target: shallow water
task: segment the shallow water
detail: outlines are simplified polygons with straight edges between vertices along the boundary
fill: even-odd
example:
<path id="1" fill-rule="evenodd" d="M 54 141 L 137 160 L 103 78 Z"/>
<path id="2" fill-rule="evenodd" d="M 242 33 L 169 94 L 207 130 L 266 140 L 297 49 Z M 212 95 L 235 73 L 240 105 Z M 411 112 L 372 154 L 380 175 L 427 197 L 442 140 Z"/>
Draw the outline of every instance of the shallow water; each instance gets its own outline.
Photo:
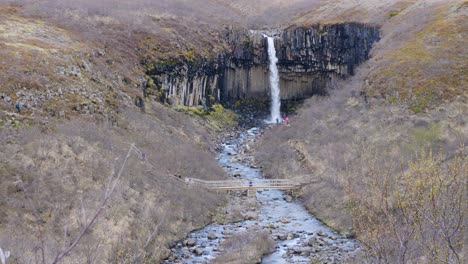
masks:
<path id="1" fill-rule="evenodd" d="M 195 245 L 187 247 L 181 240 L 173 250 L 178 260 L 164 262 L 168 263 L 208 263 L 218 255 L 221 240 L 233 234 L 242 232 L 254 226 L 271 230 L 271 234 L 277 244 L 274 253 L 264 257 L 262 263 L 310 263 L 312 258 L 316 258 L 329 263 L 343 263 L 345 256 L 355 254 L 359 249 L 359 243 L 355 240 L 343 237 L 326 226 L 309 213 L 303 205 L 297 201 L 287 202 L 284 198 L 285 192 L 277 190 L 264 190 L 258 192 L 256 198 L 260 208 L 258 219 L 234 223 L 209 225 L 202 229 L 191 233 L 186 239 L 194 239 Z M 260 133 L 260 129 L 254 128 L 242 133 L 236 138 L 226 140 L 222 145 L 222 150 L 218 157 L 219 164 L 231 175 L 239 175 L 243 179 L 258 179 L 263 177 L 261 171 L 250 166 L 248 161 L 251 156 L 247 153 L 243 154 L 246 145 L 250 145 Z M 199 249 L 202 254 L 198 255 L 194 253 L 194 249 Z M 216 238 L 208 238 L 208 234 L 215 234 Z M 312 239 L 314 243 L 308 243 Z"/>

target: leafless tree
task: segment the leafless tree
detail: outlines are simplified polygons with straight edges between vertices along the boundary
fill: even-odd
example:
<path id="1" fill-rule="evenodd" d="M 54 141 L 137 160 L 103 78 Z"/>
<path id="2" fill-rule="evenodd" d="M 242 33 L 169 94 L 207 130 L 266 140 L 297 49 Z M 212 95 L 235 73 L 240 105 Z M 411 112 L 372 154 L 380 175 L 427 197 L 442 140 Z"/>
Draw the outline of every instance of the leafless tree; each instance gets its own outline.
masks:
<path id="1" fill-rule="evenodd" d="M 395 162 L 390 159 L 384 160 L 377 158 L 383 154 L 376 155 L 371 149 L 366 149 L 360 158 L 362 163 L 357 171 L 359 176 L 349 178 L 346 185 L 348 194 L 351 198 L 351 207 L 354 220 L 355 229 L 359 237 L 368 248 L 371 261 L 379 263 L 409 263 L 423 256 L 435 263 L 461 263 L 460 252 L 463 244 L 464 214 L 465 210 L 463 200 L 466 190 L 466 180 L 463 176 L 466 172 L 467 163 L 464 154 L 460 154 L 450 160 L 445 161 L 441 154 L 433 157 L 432 152 L 423 152 L 419 159 L 409 163 L 407 167 L 398 168 L 393 166 Z M 381 162 L 388 162 L 389 166 L 383 166 Z"/>
<path id="2" fill-rule="evenodd" d="M 127 153 L 116 176 L 110 175 L 108 184 L 103 196 L 103 199 L 98 209 L 89 216 L 87 214 L 85 206 L 81 199 L 81 215 L 78 217 L 80 225 L 80 233 L 68 244 L 67 234 L 69 233 L 67 222 L 64 226 L 64 233 L 63 242 L 64 246 L 56 254 L 51 263 L 60 263 L 64 258 L 68 256 L 71 252 L 90 231 L 108 205 L 124 172 L 127 163 L 130 158 L 132 153 L 136 152 L 139 156 L 141 153 L 135 151 L 135 147 L 133 143 Z M 46 253 L 47 239 L 42 226 L 45 221 L 44 221 L 39 213 L 39 210 L 33 201 L 28 190 L 20 179 L 17 181 L 22 185 L 22 189 L 26 199 L 34 215 L 39 235 L 39 246 L 35 247 L 35 263 L 40 263 L 44 264 L 47 262 Z M 101 243 L 98 243 L 97 245 L 86 250 L 86 255 L 87 263 L 92 263 L 96 260 Z M 162 221 L 157 224 L 153 232 L 149 236 L 147 241 L 152 240 L 157 232 Z"/>
<path id="3" fill-rule="evenodd" d="M 98 218 L 107 206 L 111 198 L 122 175 L 128 160 L 131 156 L 131 155 L 134 150 L 134 144 L 132 144 L 127 153 L 124 159 L 120 169 L 116 177 L 111 180 L 105 193 L 104 198 L 101 205 L 95 213 L 91 216 L 90 220 L 86 222 L 86 223 L 77 237 L 73 241 L 69 246 L 61 250 L 56 256 L 52 262 L 54 264 L 58 263 L 64 259 L 78 244 L 86 233 L 91 229 L 93 225 L 98 219 Z"/>

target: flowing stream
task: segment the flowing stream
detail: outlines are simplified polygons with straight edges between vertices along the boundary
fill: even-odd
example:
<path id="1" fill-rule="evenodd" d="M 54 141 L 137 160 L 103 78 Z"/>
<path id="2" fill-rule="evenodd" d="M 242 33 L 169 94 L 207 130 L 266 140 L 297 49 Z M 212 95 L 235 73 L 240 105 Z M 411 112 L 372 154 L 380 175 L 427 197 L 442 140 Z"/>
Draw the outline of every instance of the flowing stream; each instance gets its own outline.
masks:
<path id="1" fill-rule="evenodd" d="M 281 119 L 280 111 L 281 105 L 280 95 L 279 74 L 277 65 L 278 59 L 276 55 L 276 51 L 275 47 L 274 38 L 269 36 L 266 36 L 268 40 L 268 52 L 270 64 L 269 66 L 270 72 L 269 81 L 270 79 L 271 95 L 271 116 L 270 123 L 278 123 Z"/>
<path id="2" fill-rule="evenodd" d="M 281 190 L 264 190 L 257 193 L 256 202 L 258 206 L 258 216 L 251 220 L 246 220 L 235 223 L 219 224 L 212 224 L 190 234 L 184 241 L 180 241 L 172 250 L 172 256 L 164 263 L 209 263 L 218 256 L 222 250 L 221 242 L 233 234 L 245 231 L 252 227 L 264 229 L 269 231 L 276 244 L 275 251 L 270 255 L 264 257 L 262 263 L 311 263 L 314 258 L 322 263 L 346 263 L 345 258 L 359 251 L 359 244 L 356 240 L 344 237 L 327 227 L 308 212 L 304 206 L 298 201 L 293 200 Z M 251 165 L 252 157 L 249 150 L 256 138 L 262 131 L 258 128 L 253 128 L 228 139 L 221 145 L 221 150 L 218 157 L 219 164 L 233 177 L 244 179 L 257 179 L 263 177 L 261 170 Z"/>

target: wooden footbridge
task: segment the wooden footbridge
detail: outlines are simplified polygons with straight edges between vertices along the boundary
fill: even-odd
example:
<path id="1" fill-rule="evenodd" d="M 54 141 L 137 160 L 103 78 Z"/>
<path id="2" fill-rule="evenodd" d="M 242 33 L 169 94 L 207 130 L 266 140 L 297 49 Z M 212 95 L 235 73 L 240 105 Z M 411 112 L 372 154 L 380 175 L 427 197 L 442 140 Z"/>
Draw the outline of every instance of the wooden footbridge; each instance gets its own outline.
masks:
<path id="1" fill-rule="evenodd" d="M 189 188 L 190 187 L 195 186 L 210 190 L 221 191 L 247 191 L 247 195 L 252 197 L 256 195 L 257 190 L 269 190 L 273 189 L 280 190 L 291 191 L 299 188 L 306 183 L 304 180 L 305 176 L 302 176 L 291 179 L 246 179 L 234 180 L 212 181 L 208 181 L 192 178 L 185 178 L 185 182 Z"/>
<path id="2" fill-rule="evenodd" d="M 270 189 L 283 190 L 292 190 L 297 189 L 304 185 L 312 183 L 311 180 L 311 174 L 307 174 L 288 179 L 241 179 L 233 180 L 211 181 L 203 180 L 195 178 L 187 178 L 175 177 L 173 178 L 179 181 L 184 181 L 188 188 L 197 187 L 209 190 L 224 191 L 248 191 L 248 195 L 255 194 L 257 190 L 266 190 Z M 142 152 L 132 144 L 131 151 L 137 153 L 140 158 L 146 162 L 146 154 Z"/>
<path id="3" fill-rule="evenodd" d="M 198 179 L 186 178 L 186 183 L 190 185 L 195 185 L 211 190 L 219 190 L 236 191 L 251 190 L 268 189 L 289 190 L 299 188 L 302 184 L 298 182 L 288 179 L 269 179 L 235 180 L 213 181 L 207 181 Z"/>

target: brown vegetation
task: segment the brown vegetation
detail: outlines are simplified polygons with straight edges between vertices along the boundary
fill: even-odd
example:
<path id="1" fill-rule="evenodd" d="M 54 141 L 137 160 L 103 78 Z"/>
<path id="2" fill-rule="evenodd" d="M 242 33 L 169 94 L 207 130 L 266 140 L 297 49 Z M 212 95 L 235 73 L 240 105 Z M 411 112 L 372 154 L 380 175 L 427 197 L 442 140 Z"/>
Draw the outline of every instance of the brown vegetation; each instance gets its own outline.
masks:
<path id="1" fill-rule="evenodd" d="M 110 127 L 108 123 L 95 124 L 93 120 L 78 119 L 61 124 L 52 122 L 45 126 L 36 125 L 16 131 L 2 130 L 2 147 L 0 173 L 1 188 L 0 241 L 2 248 L 11 251 L 10 263 L 49 263 L 62 258 L 62 263 L 98 263 L 117 262 L 130 263 L 160 260 L 166 256 L 168 243 L 183 238 L 190 231 L 201 227 L 210 222 L 214 211 L 223 200 L 221 195 L 187 188 L 180 178 L 193 177 L 208 179 L 221 179 L 224 173 L 207 150 L 212 147 L 210 137 L 206 130 L 186 116 L 155 104 L 153 110 L 159 115 L 143 114 L 129 110 L 118 120 L 120 128 Z M 131 142 L 145 153 L 145 159 L 135 153 L 129 152 Z M 67 251 L 75 240 L 76 246 Z M 95 223 L 91 222 L 96 215 Z"/>
<path id="2" fill-rule="evenodd" d="M 461 145 L 466 144 L 467 133 L 464 118 L 468 113 L 468 109 L 463 102 L 452 103 L 420 115 L 414 115 L 409 111 L 390 105 L 376 105 L 374 100 L 371 109 L 366 103 L 366 99 L 355 96 L 348 90 L 340 90 L 332 93 L 329 98 L 314 98 L 307 101 L 298 115 L 291 117 L 291 126 L 282 126 L 274 127 L 267 131 L 257 145 L 256 159 L 262 167 L 266 175 L 271 177 L 290 178 L 300 175 L 309 175 L 309 184 L 304 186 L 299 195 L 310 211 L 327 224 L 345 233 L 353 233 L 352 215 L 349 210 L 349 198 L 342 183 L 350 177 L 349 173 L 350 169 L 358 169 L 363 165 L 358 162 L 363 146 L 371 146 L 382 151 L 378 153 L 388 153 L 395 157 L 393 166 L 400 165 L 400 159 L 406 163 L 412 160 L 423 148 L 445 153 L 450 159 Z"/>
<path id="3" fill-rule="evenodd" d="M 371 201 L 380 202 L 379 198 L 383 187 L 382 183 L 385 175 L 395 181 L 401 171 L 403 165 L 413 161 L 422 149 L 433 149 L 435 156 L 445 152 L 445 158 L 440 167 L 448 166 L 460 145 L 466 144 L 467 133 L 464 118 L 468 113 L 468 109 L 463 102 L 453 103 L 421 115 L 413 115 L 409 112 L 394 106 L 374 106 L 369 109 L 364 98 L 353 97 L 349 91 L 341 90 L 331 94 L 330 98 L 315 98 L 307 101 L 298 115 L 291 117 L 291 126 L 278 126 L 267 131 L 257 145 L 256 161 L 261 165 L 267 176 L 285 178 L 311 174 L 308 179 L 309 183 L 298 194 L 309 210 L 328 225 L 345 233 L 354 234 L 365 242 L 367 233 L 363 231 L 376 230 L 380 227 L 385 230 L 391 230 L 387 225 L 390 220 L 381 213 L 376 213 L 375 218 L 382 222 L 372 222 L 364 229 L 360 224 L 367 224 L 362 220 L 373 215 L 365 213 L 357 217 L 350 210 L 351 193 L 347 192 L 345 187 L 352 182 L 353 186 L 368 186 L 368 179 L 363 171 L 368 171 L 377 178 L 375 185 L 378 190 L 363 189 L 359 188 L 352 193 L 362 194 L 360 202 Z M 397 245 L 394 240 L 382 240 L 378 234 L 372 233 L 383 241 L 388 241 L 386 250 L 391 263 L 396 254 L 393 250 Z M 458 186 L 466 189 L 466 172 L 458 171 Z M 375 163 L 363 165 L 360 161 L 365 154 L 375 159 Z M 414 250 L 412 257 L 429 256 L 430 251 Z M 406 177 L 401 188 L 411 188 L 412 177 Z M 448 205 L 442 202 L 435 205 L 437 210 L 449 210 Z M 363 146 L 378 150 L 378 152 L 362 152 Z M 429 164 L 416 160 L 420 166 Z M 432 175 L 417 174 L 421 177 L 428 177 Z M 414 202 L 427 202 L 427 200 L 418 201 L 413 197 Z M 397 222 L 393 227 L 398 228 L 401 223 Z M 356 170 L 363 173 L 350 173 Z M 430 223 L 426 218 L 424 225 Z M 456 253 L 461 254 L 459 246 Z M 386 160 L 387 154 L 392 158 Z M 459 229 L 457 235 L 463 234 Z M 467 159 L 461 159 L 466 164 Z M 457 192 L 463 193 L 465 189 Z"/>
<path id="4" fill-rule="evenodd" d="M 2 59 L 0 63 L 0 93 L 2 97 L 0 104 L 0 109 L 13 111 L 16 100 L 22 100 L 24 114 L 32 116 L 59 116 L 60 111 L 69 116 L 84 113 L 98 113 L 102 114 L 111 112 L 123 105 L 128 105 L 128 97 L 133 97 L 142 92 L 137 88 L 141 85 L 138 79 L 140 70 L 135 55 L 126 57 L 126 61 L 122 60 L 122 54 L 117 51 L 106 51 L 105 46 L 84 40 L 71 32 L 41 20 L 26 18 L 20 15 L 18 9 L 4 9 L 0 10 L 0 55 Z"/>
<path id="5" fill-rule="evenodd" d="M 420 112 L 435 105 L 439 104 L 444 100 L 451 100 L 459 96 L 467 96 L 464 87 L 468 86 L 468 82 L 464 79 L 467 53 L 464 47 L 468 45 L 467 38 L 468 27 L 465 22 L 467 18 L 467 7 L 460 2 L 454 4 L 437 5 L 433 7 L 433 11 L 427 14 L 420 23 L 423 27 L 410 29 L 412 34 L 403 44 L 391 43 L 390 39 L 396 37 L 402 29 L 390 30 L 400 23 L 407 23 L 418 24 L 414 11 L 405 13 L 400 15 L 386 27 L 388 38 L 381 43 L 380 51 L 375 53 L 374 66 L 367 77 L 369 81 L 366 85 L 366 93 L 372 96 L 383 96 L 392 103 L 405 103 L 413 112 Z"/>
<path id="6" fill-rule="evenodd" d="M 355 230 L 358 235 L 358 239 L 368 247 L 368 259 L 373 263 L 408 263 L 417 260 L 432 263 L 462 263 L 463 234 L 465 229 L 464 215 L 467 209 L 463 199 L 466 195 L 466 176 L 468 164 L 465 155 L 465 149 L 460 149 L 458 155 L 448 161 L 441 153 L 434 157 L 432 152 L 423 152 L 420 158 L 408 164 L 402 164 L 400 168 L 394 157 L 375 151 L 370 148 L 365 148 L 359 154 L 360 158 L 354 171 L 349 173 L 349 177 L 344 184 L 350 197 L 349 205 L 353 216 Z"/>
<path id="7" fill-rule="evenodd" d="M 184 115 L 142 99 L 145 69 L 141 62 L 172 58 L 194 58 L 213 55 L 225 48 L 219 32 L 228 24 L 259 27 L 287 22 L 297 10 L 305 11 L 292 22 L 297 25 L 355 21 L 382 25 L 382 41 L 374 49 L 371 59 L 350 82 L 338 84 L 342 90 L 331 94 L 331 98 L 315 98 L 308 101 L 297 117 L 291 118 L 292 127 L 276 127 L 267 132 L 256 156 L 270 177 L 286 177 L 314 173 L 310 184 L 302 189 L 301 196 L 308 207 L 329 225 L 346 232 L 351 232 L 353 215 L 356 234 L 368 245 L 373 258 L 401 262 L 423 256 L 428 260 L 456 260 L 460 247 L 458 234 L 448 235 L 454 229 L 434 227 L 430 222 L 447 223 L 442 213 L 452 208 L 461 215 L 447 195 L 460 193 L 461 189 L 443 189 L 448 176 L 460 176 L 450 168 L 466 168 L 466 158 L 453 158 L 457 148 L 467 139 L 466 120 L 466 0 L 444 0 L 358 1 L 293 1 L 261 1 L 257 8 L 248 1 L 201 0 L 127 1 L 55 0 L 51 1 L 0 1 L 0 109 L 13 112 L 15 101 L 21 98 L 25 103 L 23 120 L 2 111 L 2 120 L 14 123 L 15 130 L 5 129 L 0 130 L 2 148 L 0 155 L 0 243 L 3 249 L 12 251 L 12 263 L 49 262 L 62 256 L 69 263 L 157 261 L 165 256 L 168 242 L 184 237 L 186 233 L 207 223 L 221 198 L 214 194 L 185 189 L 173 176 L 218 179 L 225 175 L 206 150 L 212 147 L 210 134 L 196 122 Z M 362 145 L 374 147 L 401 158 L 411 166 L 381 174 L 370 173 L 368 178 L 360 177 Z M 116 176 L 131 143 L 136 143 L 147 155 L 148 162 L 130 158 L 111 198 L 104 194 Z M 373 202 L 364 215 L 348 210 L 350 204 L 361 209 L 365 201 L 380 202 L 378 194 L 386 186 L 393 188 L 392 196 L 385 196 L 391 207 L 384 208 Z M 210 118 L 212 123 L 230 123 L 233 119 L 232 114 L 221 109 Z M 423 147 L 445 154 L 446 160 L 440 161 L 438 155 L 414 159 Z M 356 184 L 369 179 L 394 185 L 369 184 L 368 192 L 356 192 Z M 378 163 L 365 169 L 380 171 L 388 164 L 377 158 Z M 92 217 L 104 203 L 105 208 L 95 224 L 90 225 Z M 399 203 L 400 193 L 411 195 L 411 203 Z M 406 223 L 413 235 L 403 237 L 397 228 L 405 228 Z M 380 234 L 389 237 L 386 245 L 374 243 Z M 441 203 L 429 203 L 427 194 L 441 197 Z M 139 100 L 144 115 L 129 107 Z M 62 124 L 41 117 L 58 116 Z M 65 253 L 74 240 L 78 242 L 69 255 Z M 238 256 L 239 244 L 233 243 L 234 257 Z M 418 176 L 435 181 L 414 181 Z M 404 222 L 407 215 L 419 221 Z M 407 209 L 420 209 L 412 216 Z M 427 236 L 434 230 L 442 231 L 431 237 Z M 249 243 L 259 242 L 249 236 Z M 435 187 L 442 192 L 431 192 Z M 431 243 L 421 245 L 430 238 Z"/>
<path id="8" fill-rule="evenodd" d="M 460 197 L 466 190 L 466 172 L 460 169 L 466 167 L 466 158 L 455 158 L 460 146 L 466 145 L 467 134 L 465 117 L 468 113 L 466 87 L 463 70 L 466 66 L 465 53 L 466 35 L 466 1 L 414 1 L 394 9 L 399 12 L 382 19 L 382 39 L 373 49 L 371 59 L 349 80 L 337 82 L 335 89 L 327 98 L 314 98 L 307 100 L 297 116 L 291 117 L 291 127 L 275 127 L 265 133 L 262 141 L 258 143 L 257 160 L 271 177 L 289 177 L 312 174 L 307 185 L 300 191 L 300 196 L 310 210 L 327 224 L 344 232 L 355 233 L 368 247 L 372 261 L 387 263 L 419 261 L 458 263 L 457 255 L 464 255 L 461 243 L 466 243 L 467 239 L 462 230 L 451 225 L 455 219 L 464 221 L 464 208 L 457 205 L 455 197 L 450 198 L 448 194 Z M 381 13 L 367 5 L 370 1 L 364 1 L 363 5 L 369 11 L 364 19 L 372 19 Z M 356 193 L 361 206 L 365 207 L 364 213 L 358 214 L 351 205 Z M 441 191 L 432 195 L 439 195 L 436 203 L 430 204 L 425 192 L 432 189 Z M 444 222 L 454 233 L 449 236 L 444 228 L 431 226 L 434 221 Z M 443 189 L 449 178 L 456 178 L 458 189 Z M 389 207 L 381 207 L 387 186 L 393 192 L 387 196 Z M 433 150 L 433 156 L 420 158 L 421 149 Z M 435 219 L 430 217 L 441 216 L 452 209 L 453 218 Z M 370 156 L 376 162 L 363 165 L 360 159 Z M 412 215 L 408 215 L 409 207 L 415 209 L 419 204 L 423 207 Z M 459 164 L 460 170 L 453 175 L 450 164 Z M 356 187 L 352 192 L 346 192 L 349 185 Z M 363 147 L 378 152 L 363 152 Z M 398 204 L 399 194 L 406 195 Z M 413 218 L 411 222 L 405 221 L 405 216 Z M 438 158 L 444 153 L 443 159 Z"/>

